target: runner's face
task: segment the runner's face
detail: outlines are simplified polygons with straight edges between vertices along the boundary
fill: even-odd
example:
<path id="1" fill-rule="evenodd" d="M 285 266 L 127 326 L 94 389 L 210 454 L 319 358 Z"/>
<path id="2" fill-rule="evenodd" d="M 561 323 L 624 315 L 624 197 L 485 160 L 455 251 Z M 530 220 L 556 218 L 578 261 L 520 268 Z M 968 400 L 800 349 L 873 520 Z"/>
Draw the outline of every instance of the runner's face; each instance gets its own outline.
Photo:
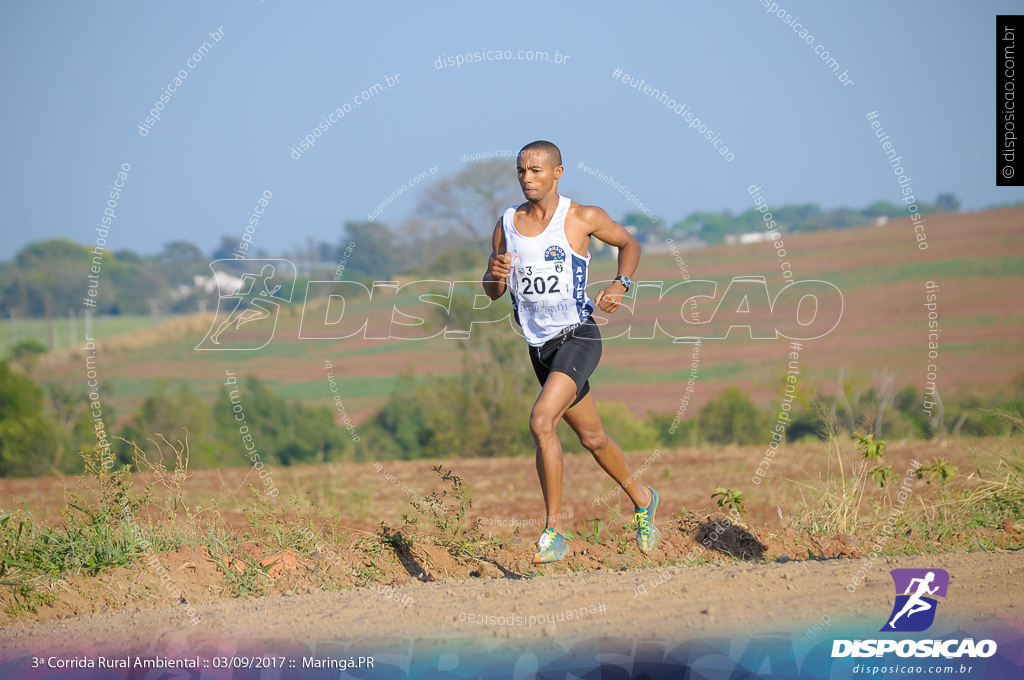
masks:
<path id="1" fill-rule="evenodd" d="M 528 200 L 537 201 L 541 199 L 551 191 L 563 170 L 562 166 L 552 167 L 550 157 L 545 151 L 529 150 L 520 153 L 517 162 L 518 179 L 524 195 Z"/>

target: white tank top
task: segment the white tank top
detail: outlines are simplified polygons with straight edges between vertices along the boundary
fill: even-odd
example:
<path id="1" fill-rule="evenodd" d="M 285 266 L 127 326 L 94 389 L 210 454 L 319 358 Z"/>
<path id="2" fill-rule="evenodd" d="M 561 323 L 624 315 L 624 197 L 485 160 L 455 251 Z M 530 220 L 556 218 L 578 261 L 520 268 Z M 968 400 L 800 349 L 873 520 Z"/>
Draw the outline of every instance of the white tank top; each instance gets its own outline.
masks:
<path id="1" fill-rule="evenodd" d="M 512 255 L 509 283 L 515 319 L 522 329 L 530 346 L 541 346 L 565 328 L 586 321 L 590 316 L 594 307 L 586 292 L 589 256 L 581 257 L 572 250 L 565 233 L 565 221 L 571 202 L 568 197 L 560 196 L 558 206 L 545 230 L 535 237 L 525 237 L 516 230 L 513 217 L 518 206 L 509 208 L 504 212 L 502 220 L 507 251 Z"/>

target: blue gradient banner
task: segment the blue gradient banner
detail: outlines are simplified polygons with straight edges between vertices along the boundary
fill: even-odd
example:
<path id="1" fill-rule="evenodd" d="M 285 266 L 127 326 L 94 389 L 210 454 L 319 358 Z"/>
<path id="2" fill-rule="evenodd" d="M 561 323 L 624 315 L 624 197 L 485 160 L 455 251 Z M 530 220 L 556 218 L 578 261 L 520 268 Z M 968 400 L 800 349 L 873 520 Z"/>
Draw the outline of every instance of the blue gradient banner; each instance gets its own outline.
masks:
<path id="1" fill-rule="evenodd" d="M 706 636 L 672 642 L 661 639 L 603 638 L 561 642 L 556 640 L 406 639 L 368 639 L 350 643 L 337 641 L 297 642 L 279 638 L 222 640 L 203 647 L 190 656 L 167 657 L 152 653 L 98 654 L 68 650 L 65 654 L 8 659 L 0 663 L 0 677 L 32 680 L 195 679 L 204 678 L 260 680 L 351 678 L 403 680 L 493 678 L 563 680 L 582 678 L 685 678 L 842 679 L 864 677 L 907 678 L 981 678 L 995 680 L 1023 678 L 1024 633 L 1012 630 L 992 639 L 998 649 L 988 657 L 900 656 L 898 652 L 860 656 L 833 656 L 838 640 L 852 640 L 871 635 L 870 630 L 838 630 L 802 650 L 791 634 L 783 632 L 750 636 Z M 967 630 L 930 638 L 878 638 L 904 642 L 903 649 L 911 648 L 915 640 L 954 641 L 949 647 L 954 654 L 971 635 Z"/>

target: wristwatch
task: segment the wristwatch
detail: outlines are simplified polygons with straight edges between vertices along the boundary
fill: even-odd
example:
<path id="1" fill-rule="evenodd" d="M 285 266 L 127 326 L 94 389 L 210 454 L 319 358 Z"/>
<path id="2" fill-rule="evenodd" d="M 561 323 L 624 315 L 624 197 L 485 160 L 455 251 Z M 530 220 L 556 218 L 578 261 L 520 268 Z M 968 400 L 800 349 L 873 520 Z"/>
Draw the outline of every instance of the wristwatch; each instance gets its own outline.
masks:
<path id="1" fill-rule="evenodd" d="M 628 292 L 631 286 L 631 280 L 626 276 L 616 276 L 612 281 L 620 281 Z"/>

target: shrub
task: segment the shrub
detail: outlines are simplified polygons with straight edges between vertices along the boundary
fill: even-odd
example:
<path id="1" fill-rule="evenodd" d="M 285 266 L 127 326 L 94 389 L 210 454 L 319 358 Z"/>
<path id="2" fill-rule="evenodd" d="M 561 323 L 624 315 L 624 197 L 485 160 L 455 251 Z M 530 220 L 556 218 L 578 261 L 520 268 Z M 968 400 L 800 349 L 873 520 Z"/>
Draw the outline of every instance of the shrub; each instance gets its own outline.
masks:
<path id="1" fill-rule="evenodd" d="M 43 407 L 44 392 L 30 379 L 12 371 L 6 362 L 0 362 L 0 476 L 32 476 L 44 474 L 52 458 L 52 448 L 56 445 L 55 424 Z"/>
<path id="2" fill-rule="evenodd" d="M 735 443 L 741 445 L 763 443 L 767 435 L 768 417 L 756 407 L 746 394 L 735 387 L 729 387 L 718 396 L 710 400 L 700 411 L 699 424 L 701 436 L 709 442 L 716 444 Z"/>

